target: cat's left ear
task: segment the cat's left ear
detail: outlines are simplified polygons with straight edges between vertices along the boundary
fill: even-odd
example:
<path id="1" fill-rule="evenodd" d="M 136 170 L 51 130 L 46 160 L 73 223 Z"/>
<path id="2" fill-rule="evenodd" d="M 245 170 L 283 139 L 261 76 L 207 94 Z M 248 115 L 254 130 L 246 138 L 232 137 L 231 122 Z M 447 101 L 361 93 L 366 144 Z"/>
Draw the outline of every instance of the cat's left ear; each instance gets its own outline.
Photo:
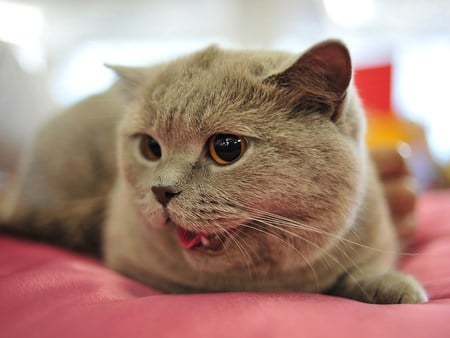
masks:
<path id="1" fill-rule="evenodd" d="M 350 55 L 348 50 L 344 44 L 337 40 L 327 40 L 312 47 L 299 57 L 289 68 L 278 74 L 270 76 L 267 80 L 287 90 L 296 102 L 296 110 L 310 112 L 315 111 L 328 114 L 333 120 L 337 119 L 340 107 L 344 98 L 352 76 L 352 69 Z"/>
<path id="2" fill-rule="evenodd" d="M 132 98 L 136 95 L 137 89 L 143 85 L 146 79 L 145 75 L 146 73 L 146 69 L 142 67 L 134 67 L 113 65 L 105 64 L 105 67 L 109 68 L 117 75 L 119 79 L 118 83 L 128 98 Z"/>

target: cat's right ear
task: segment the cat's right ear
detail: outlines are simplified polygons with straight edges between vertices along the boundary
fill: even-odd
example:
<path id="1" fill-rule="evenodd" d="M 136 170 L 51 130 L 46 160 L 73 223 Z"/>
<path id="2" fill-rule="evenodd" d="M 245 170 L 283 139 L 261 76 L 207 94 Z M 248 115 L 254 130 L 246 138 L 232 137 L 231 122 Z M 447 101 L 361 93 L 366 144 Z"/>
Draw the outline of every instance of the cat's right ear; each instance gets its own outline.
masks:
<path id="1" fill-rule="evenodd" d="M 269 77 L 265 81 L 272 83 L 285 90 L 289 97 L 295 104 L 295 111 L 300 112 L 312 112 L 321 113 L 328 116 L 335 121 L 339 116 L 341 103 L 345 97 L 347 89 L 350 83 L 352 75 L 352 67 L 349 52 L 345 45 L 337 40 L 328 40 L 314 46 L 308 50 L 302 55 L 288 68 L 282 72 Z"/>
<path id="2" fill-rule="evenodd" d="M 105 64 L 105 68 L 106 67 L 110 69 L 117 75 L 119 79 L 118 83 L 120 87 L 129 100 L 135 97 L 139 88 L 144 85 L 146 69 L 142 67 L 138 67 L 122 66 Z"/>

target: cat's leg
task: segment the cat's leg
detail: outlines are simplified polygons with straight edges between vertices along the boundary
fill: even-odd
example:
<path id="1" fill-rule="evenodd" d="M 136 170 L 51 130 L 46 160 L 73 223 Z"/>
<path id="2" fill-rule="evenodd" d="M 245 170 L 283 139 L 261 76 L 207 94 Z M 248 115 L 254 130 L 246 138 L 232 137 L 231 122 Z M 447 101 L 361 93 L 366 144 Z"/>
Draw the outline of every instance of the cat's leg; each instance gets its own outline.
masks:
<path id="1" fill-rule="evenodd" d="M 106 205 L 106 198 L 90 198 L 71 202 L 67 201 L 55 206 L 33 208 L 19 202 L 15 204 L 13 210 L 0 217 L 0 233 L 44 241 L 98 256 L 101 254 L 101 227 L 105 217 Z"/>
<path id="2" fill-rule="evenodd" d="M 72 171 L 67 169 L 62 175 L 60 170 L 53 167 L 52 162 L 65 162 L 60 152 L 54 152 L 55 158 L 49 159 L 47 155 L 40 152 L 31 152 L 26 166 L 15 180 L 8 185 L 0 203 L 0 232 L 6 234 L 49 242 L 81 251 L 99 255 L 100 251 L 101 225 L 103 221 L 106 208 L 106 195 L 97 194 L 93 191 L 86 191 L 85 196 L 79 196 L 69 189 L 71 185 L 75 184 L 74 180 L 65 179 L 66 175 L 75 175 L 80 180 L 79 185 L 84 185 L 82 175 L 76 175 L 76 168 Z"/>
<path id="3" fill-rule="evenodd" d="M 113 115 L 100 116 L 102 105 L 109 101 L 93 98 L 79 104 L 49 121 L 36 135 L 22 161 L 20 170 L 15 179 L 7 188 L 0 205 L 0 232 L 35 239 L 47 241 L 77 250 L 100 254 L 101 225 L 105 217 L 106 205 L 115 174 L 114 164 L 115 160 L 115 120 Z"/>
<path id="4" fill-rule="evenodd" d="M 341 277 L 333 288 L 328 293 L 334 295 L 353 299 L 368 303 L 385 304 L 393 304 L 416 303 L 424 302 L 428 300 L 426 292 L 418 282 L 413 277 L 397 271 L 389 271 L 382 273 L 372 274 L 368 272 L 364 274 L 346 274 Z"/>

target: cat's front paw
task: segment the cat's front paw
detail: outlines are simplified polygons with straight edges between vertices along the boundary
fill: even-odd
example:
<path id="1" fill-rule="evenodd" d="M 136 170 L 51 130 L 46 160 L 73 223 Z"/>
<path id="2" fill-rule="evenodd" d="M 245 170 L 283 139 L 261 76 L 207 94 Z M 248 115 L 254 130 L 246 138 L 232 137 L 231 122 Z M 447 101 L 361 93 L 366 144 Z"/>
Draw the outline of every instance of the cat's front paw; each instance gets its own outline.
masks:
<path id="1" fill-rule="evenodd" d="M 367 292 L 371 298 L 371 303 L 386 304 L 408 304 L 426 302 L 428 299 L 426 292 L 422 287 L 413 277 L 396 272 L 392 272 L 383 275 L 376 279 L 371 284 L 367 286 Z"/>
<path id="2" fill-rule="evenodd" d="M 349 277 L 345 278 L 345 280 L 333 290 L 332 294 L 338 295 L 370 303 L 381 304 L 411 304 L 424 302 L 428 300 L 427 294 L 423 288 L 413 277 L 395 271 L 373 276 L 366 276 L 358 279 Z"/>

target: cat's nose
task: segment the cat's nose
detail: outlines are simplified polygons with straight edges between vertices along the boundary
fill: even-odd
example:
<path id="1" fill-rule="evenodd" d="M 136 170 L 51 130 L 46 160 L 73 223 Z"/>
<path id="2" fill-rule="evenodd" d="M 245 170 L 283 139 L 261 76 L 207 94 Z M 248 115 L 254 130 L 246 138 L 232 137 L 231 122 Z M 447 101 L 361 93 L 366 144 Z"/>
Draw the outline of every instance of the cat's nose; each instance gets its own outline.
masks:
<path id="1" fill-rule="evenodd" d="M 163 207 L 166 207 L 169 202 L 172 198 L 180 193 L 179 191 L 172 187 L 168 186 L 152 186 L 151 190 L 154 193 L 157 200 Z"/>

